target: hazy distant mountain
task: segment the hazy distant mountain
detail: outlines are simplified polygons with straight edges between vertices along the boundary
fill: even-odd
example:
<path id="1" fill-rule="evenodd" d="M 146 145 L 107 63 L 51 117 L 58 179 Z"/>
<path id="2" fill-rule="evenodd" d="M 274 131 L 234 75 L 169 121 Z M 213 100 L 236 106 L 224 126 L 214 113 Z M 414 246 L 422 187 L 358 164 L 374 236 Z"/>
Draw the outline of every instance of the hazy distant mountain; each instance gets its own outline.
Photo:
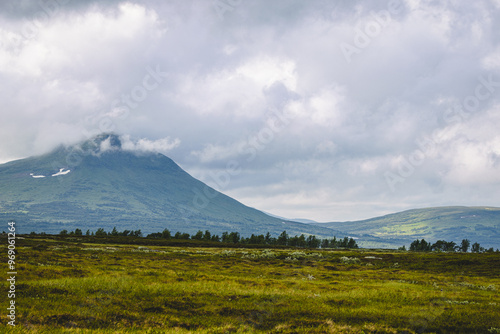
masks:
<path id="1" fill-rule="evenodd" d="M 330 227 L 342 231 L 347 234 L 368 234 L 389 240 L 394 239 L 398 240 L 405 239 L 409 241 L 424 238 L 429 241 L 445 240 L 459 242 L 466 238 L 473 242 L 479 242 L 482 246 L 500 248 L 500 208 L 492 207 L 457 207 L 443 207 L 415 209 L 365 220 L 344 222 L 321 223 L 313 224 L 317 226 Z M 395 240 L 390 243 L 397 244 Z"/>
<path id="2" fill-rule="evenodd" d="M 312 224 L 316 223 L 317 224 L 318 222 L 313 220 L 300 218 L 293 218 L 291 219 L 276 215 L 267 212 L 263 212 L 270 216 L 284 220 L 288 220 L 292 221 L 297 222 L 308 224 Z"/>
<path id="3" fill-rule="evenodd" d="M 18 231 L 26 233 L 33 231 L 58 232 L 63 229 L 72 230 L 76 228 L 95 230 L 101 227 L 109 231 L 115 226 L 120 230 L 141 230 L 147 233 L 160 231 L 167 228 L 174 232 L 179 231 L 193 233 L 201 229 L 220 234 L 225 231 L 239 231 L 242 235 L 271 233 L 276 235 L 285 230 L 292 235 L 304 233 L 327 237 L 344 237 L 338 232 L 325 227 L 312 226 L 271 217 L 258 210 L 249 207 L 211 188 L 192 177 L 166 156 L 156 153 L 143 153 L 124 150 L 118 136 L 111 134 L 103 134 L 80 144 L 70 147 L 61 147 L 48 154 L 15 161 L 0 165 L 0 217 L 3 221 L 16 219 Z"/>

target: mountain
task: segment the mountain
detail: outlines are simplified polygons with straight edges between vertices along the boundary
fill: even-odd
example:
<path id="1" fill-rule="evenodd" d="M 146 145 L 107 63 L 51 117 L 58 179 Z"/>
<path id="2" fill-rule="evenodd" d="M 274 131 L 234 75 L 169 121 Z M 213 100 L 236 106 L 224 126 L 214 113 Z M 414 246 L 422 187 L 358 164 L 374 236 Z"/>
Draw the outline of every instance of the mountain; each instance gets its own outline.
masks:
<path id="1" fill-rule="evenodd" d="M 376 247 L 395 248 L 419 238 L 434 241 L 441 239 L 459 243 L 464 237 L 485 247 L 500 248 L 500 208 L 482 207 L 448 207 L 416 209 L 360 221 L 321 223 L 303 220 L 299 222 L 270 215 L 249 207 L 221 193 L 192 177 L 169 158 L 159 153 L 131 151 L 124 147 L 119 137 L 113 134 L 102 134 L 79 144 L 67 147 L 63 146 L 45 155 L 13 161 L 0 165 L 0 221 L 16 220 L 18 233 L 40 232 L 57 233 L 64 229 L 96 230 L 101 227 L 108 231 L 116 226 L 118 230 L 141 230 L 145 233 L 158 232 L 166 228 L 173 232 L 180 231 L 192 234 L 199 230 L 208 230 L 217 234 L 227 231 L 236 231 L 245 236 L 269 232 L 276 236 L 285 229 L 290 235 L 303 234 L 313 234 L 322 237 L 354 237 L 362 247 Z"/>
<path id="2" fill-rule="evenodd" d="M 297 222 L 308 224 L 318 223 L 318 222 L 313 220 L 300 218 L 293 218 L 291 219 L 276 215 L 266 212 L 264 212 L 268 215 L 272 217 L 277 218 L 284 220 L 288 220 L 292 221 Z"/>
<path id="3" fill-rule="evenodd" d="M 285 230 L 291 235 L 304 233 L 325 237 L 343 237 L 339 232 L 326 227 L 313 226 L 271 217 L 258 210 L 249 207 L 217 191 L 191 176 L 169 158 L 161 154 L 129 151 L 123 147 L 119 137 L 113 134 L 103 134 L 79 144 L 68 147 L 61 146 L 49 154 L 10 162 L 0 165 L 0 220 L 5 221 L 12 219 L 16 220 L 18 233 L 40 232 L 57 233 L 63 229 L 72 230 L 76 228 L 94 231 L 101 227 L 109 231 L 115 226 L 120 230 L 141 230 L 145 233 L 158 232 L 166 228 L 173 232 L 180 231 L 192 234 L 199 230 L 207 230 L 219 234 L 225 231 L 237 231 L 243 235 L 271 233 L 277 235 Z"/>
<path id="4" fill-rule="evenodd" d="M 500 208 L 494 207 L 475 207 L 454 206 L 450 207 L 442 207 L 414 209 L 365 220 L 343 222 L 319 223 L 313 224 L 317 226 L 328 227 L 341 231 L 346 234 L 367 234 L 379 237 L 386 240 L 395 246 L 402 240 L 406 240 L 407 246 L 412 240 L 425 238 L 426 240 L 434 242 L 438 240 L 454 241 L 459 244 L 462 239 L 468 239 L 472 242 L 478 242 L 484 247 L 500 248 Z"/>

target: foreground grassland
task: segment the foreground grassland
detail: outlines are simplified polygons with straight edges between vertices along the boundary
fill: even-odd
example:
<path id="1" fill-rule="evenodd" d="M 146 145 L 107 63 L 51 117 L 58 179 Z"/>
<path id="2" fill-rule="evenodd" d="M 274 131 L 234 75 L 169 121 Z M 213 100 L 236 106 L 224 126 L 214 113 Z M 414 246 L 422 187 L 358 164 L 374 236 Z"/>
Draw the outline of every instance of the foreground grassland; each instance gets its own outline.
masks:
<path id="1" fill-rule="evenodd" d="M 0 298 L 2 314 L 1 333 L 500 333 L 500 254 L 421 253 L 360 250 L 238 249 L 99 243 L 78 239 L 25 236 L 17 240 L 16 327 L 6 326 L 7 298 Z M 2 236 L 2 255 L 7 258 L 6 240 Z M 7 282 L 2 278 L 4 295 L 7 290 Z M 1 271 L 7 276 L 6 259 Z"/>

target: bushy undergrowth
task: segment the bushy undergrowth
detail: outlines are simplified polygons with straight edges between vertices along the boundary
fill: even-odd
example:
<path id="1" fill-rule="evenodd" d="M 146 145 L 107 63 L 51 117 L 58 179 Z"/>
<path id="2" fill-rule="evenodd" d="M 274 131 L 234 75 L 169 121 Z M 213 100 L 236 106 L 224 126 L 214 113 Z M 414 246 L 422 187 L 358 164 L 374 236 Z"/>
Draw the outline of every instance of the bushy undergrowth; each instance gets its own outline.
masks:
<path id="1" fill-rule="evenodd" d="M 350 257 L 344 256 L 340 258 L 340 261 L 345 264 L 357 264 L 361 262 L 359 258 L 354 257 Z"/>

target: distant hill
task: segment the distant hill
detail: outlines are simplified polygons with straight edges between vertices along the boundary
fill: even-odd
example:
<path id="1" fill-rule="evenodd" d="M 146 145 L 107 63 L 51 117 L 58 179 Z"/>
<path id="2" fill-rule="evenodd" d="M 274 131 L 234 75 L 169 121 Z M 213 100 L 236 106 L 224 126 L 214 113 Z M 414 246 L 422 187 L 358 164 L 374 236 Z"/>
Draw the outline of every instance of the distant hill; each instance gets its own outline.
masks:
<path id="1" fill-rule="evenodd" d="M 165 155 L 154 153 L 141 153 L 124 150 L 119 137 L 113 134 L 103 134 L 72 147 L 61 147 L 48 154 L 10 162 L 0 165 L 0 219 L 4 221 L 15 219 L 19 233 L 39 232 L 56 233 L 63 229 L 72 230 L 76 228 L 95 230 L 101 227 L 109 231 L 115 226 L 120 230 L 141 230 L 146 233 L 157 232 L 167 228 L 173 232 L 180 231 L 192 234 L 199 230 L 207 230 L 219 234 L 225 231 L 237 231 L 243 235 L 271 233 L 276 236 L 284 230 L 292 235 L 304 233 L 324 237 L 343 236 L 339 232 L 326 227 L 308 225 L 272 217 L 245 205 L 211 188 L 192 177 Z"/>
<path id="2" fill-rule="evenodd" d="M 424 238 L 429 241 L 445 240 L 459 242 L 466 238 L 473 242 L 478 242 L 484 247 L 500 248 L 500 208 L 494 207 L 469 207 L 455 206 L 453 207 L 442 207 L 414 209 L 365 220 L 344 222 L 316 223 L 315 226 L 330 227 L 348 234 L 369 234 L 386 240 L 395 246 L 402 240 L 410 241 Z"/>

